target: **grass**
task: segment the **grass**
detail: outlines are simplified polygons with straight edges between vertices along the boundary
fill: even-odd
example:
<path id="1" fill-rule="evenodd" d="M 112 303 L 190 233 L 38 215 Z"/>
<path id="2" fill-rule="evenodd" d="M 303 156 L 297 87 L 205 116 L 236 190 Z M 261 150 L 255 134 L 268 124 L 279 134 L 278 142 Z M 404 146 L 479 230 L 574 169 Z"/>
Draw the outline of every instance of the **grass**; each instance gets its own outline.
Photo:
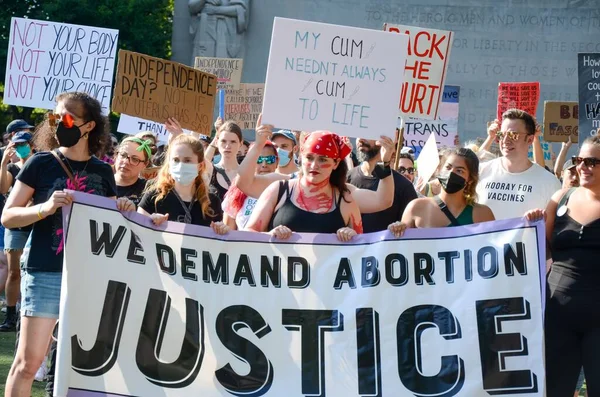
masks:
<path id="1" fill-rule="evenodd" d="M 6 380 L 9 370 L 13 360 L 15 341 L 16 333 L 12 332 L 7 333 L 0 333 L 0 396 L 4 396 Z M 45 382 L 34 382 L 31 397 L 45 397 Z M 0 316 L 0 322 L 4 322 L 4 312 Z"/>

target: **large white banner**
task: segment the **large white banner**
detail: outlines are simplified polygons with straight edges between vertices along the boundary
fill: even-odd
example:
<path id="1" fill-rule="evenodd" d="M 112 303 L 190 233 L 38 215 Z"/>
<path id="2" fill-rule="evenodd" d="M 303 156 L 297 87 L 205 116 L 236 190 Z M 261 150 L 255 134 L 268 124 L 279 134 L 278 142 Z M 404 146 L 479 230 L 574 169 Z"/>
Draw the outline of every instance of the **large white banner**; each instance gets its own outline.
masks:
<path id="1" fill-rule="evenodd" d="M 11 21 L 5 81 L 5 88 L 3 101 L 5 104 L 46 109 L 54 109 L 56 96 L 64 92 L 75 91 L 86 92 L 101 102 L 104 114 L 109 113 L 118 36 L 118 30 L 77 25 L 40 20 L 13 17 Z"/>
<path id="2" fill-rule="evenodd" d="M 361 236 L 351 243 L 343 244 L 330 235 L 294 235 L 290 241 L 274 242 L 267 234 L 235 232 L 221 239 L 206 228 L 170 223 L 157 231 L 143 215 L 121 216 L 110 200 L 78 194 L 70 211 L 65 211 L 66 243 L 59 334 L 57 396 L 83 397 L 106 396 L 402 396 L 482 396 L 486 395 L 543 396 L 545 378 L 542 354 L 542 299 L 540 278 L 544 232 L 542 224 L 527 224 L 518 219 L 458 228 L 410 230 L 398 241 L 385 232 Z"/>
<path id="3" fill-rule="evenodd" d="M 276 17 L 273 26 L 263 105 L 263 123 L 273 125 L 278 128 L 307 131 L 328 130 L 344 136 L 377 139 L 382 135 L 394 136 L 408 47 L 408 36 L 373 30 L 280 18 Z"/>

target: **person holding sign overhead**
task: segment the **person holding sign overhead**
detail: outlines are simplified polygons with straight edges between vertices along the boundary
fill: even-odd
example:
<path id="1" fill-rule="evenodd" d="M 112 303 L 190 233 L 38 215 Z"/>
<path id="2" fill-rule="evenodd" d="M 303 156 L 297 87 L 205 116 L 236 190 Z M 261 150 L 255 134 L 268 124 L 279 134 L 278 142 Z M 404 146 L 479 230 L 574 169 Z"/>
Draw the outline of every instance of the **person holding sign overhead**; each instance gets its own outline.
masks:
<path id="1" fill-rule="evenodd" d="M 31 249 L 23 269 L 21 285 L 22 300 L 21 309 L 21 329 L 16 356 L 7 379 L 5 396 L 16 397 L 30 395 L 32 383 L 46 353 L 51 334 L 59 316 L 64 240 L 61 208 L 71 204 L 72 196 L 65 190 L 73 190 L 108 197 L 116 198 L 116 186 L 111 166 L 91 155 L 102 148 L 110 138 L 107 130 L 108 120 L 102 113 L 101 104 L 87 93 L 71 92 L 58 95 L 56 109 L 36 132 L 36 147 L 46 151 L 37 153 L 24 165 L 11 192 L 2 215 L 2 224 L 8 228 L 18 228 L 33 225 L 31 236 Z M 126 198 L 117 199 L 117 208 L 122 211 L 135 210 L 135 205 Z"/>
<path id="2" fill-rule="evenodd" d="M 284 239 L 291 237 L 292 232 L 309 233 L 336 233 L 340 241 L 349 241 L 357 234 L 363 233 L 360 210 L 346 184 L 347 165 L 344 160 L 351 150 L 338 135 L 325 131 L 317 131 L 310 134 L 304 142 L 301 149 L 301 175 L 297 179 L 272 183 L 260 197 L 245 230 L 260 232 L 268 231 L 277 238 Z M 271 126 L 260 125 L 257 129 L 257 135 L 270 134 Z"/>
<path id="3" fill-rule="evenodd" d="M 138 212 L 151 218 L 152 222 L 158 226 L 168 220 L 171 221 L 210 227 L 218 234 L 225 234 L 230 229 L 220 221 L 222 215 L 220 199 L 212 192 L 202 176 L 205 167 L 203 147 L 198 139 L 188 135 L 180 135 L 172 140 L 167 151 L 165 162 L 156 178 L 149 185 L 140 202 Z"/>
<path id="4" fill-rule="evenodd" d="M 401 237 L 406 228 L 436 228 L 469 225 L 471 224 L 496 220 L 490 208 L 476 203 L 477 195 L 475 191 L 479 178 L 479 160 L 476 154 L 469 149 L 463 148 L 449 150 L 444 164 L 439 174 L 438 179 L 442 187 L 440 194 L 432 198 L 420 198 L 413 201 L 408 205 L 402 217 L 402 221 L 395 222 L 389 225 L 388 229 L 397 237 Z"/>

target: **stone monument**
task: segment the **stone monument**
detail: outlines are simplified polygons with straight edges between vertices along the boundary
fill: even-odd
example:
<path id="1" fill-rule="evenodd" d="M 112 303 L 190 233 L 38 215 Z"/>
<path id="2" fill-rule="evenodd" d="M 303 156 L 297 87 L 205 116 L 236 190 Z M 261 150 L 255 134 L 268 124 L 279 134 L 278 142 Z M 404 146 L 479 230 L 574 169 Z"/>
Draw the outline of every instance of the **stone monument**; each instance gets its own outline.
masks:
<path id="1" fill-rule="evenodd" d="M 244 37 L 248 27 L 250 0 L 188 0 L 189 11 L 192 16 L 190 27 L 190 32 L 193 37 L 193 47 L 191 64 L 194 64 L 194 58 L 198 56 L 205 57 L 232 58 L 243 58 Z"/>

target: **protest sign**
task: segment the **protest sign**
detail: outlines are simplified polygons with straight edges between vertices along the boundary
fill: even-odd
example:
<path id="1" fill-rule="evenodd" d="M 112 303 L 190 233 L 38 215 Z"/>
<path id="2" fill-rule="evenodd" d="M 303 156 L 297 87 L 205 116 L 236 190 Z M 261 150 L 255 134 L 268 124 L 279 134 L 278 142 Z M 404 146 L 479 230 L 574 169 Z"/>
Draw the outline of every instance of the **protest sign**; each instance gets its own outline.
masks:
<path id="1" fill-rule="evenodd" d="M 220 238 L 207 228 L 170 222 L 157 230 L 146 216 L 133 213 L 124 218 L 109 199 L 75 193 L 75 203 L 65 214 L 66 237 L 55 395 L 75 397 L 86 396 L 198 396 L 263 395 L 271 396 L 460 395 L 544 395 L 542 278 L 545 273 L 543 223 L 529 224 L 520 219 L 441 229 L 409 229 L 403 238 L 395 241 L 387 231 L 360 236 L 350 243 L 340 243 L 334 235 L 294 235 L 289 242 L 274 242 L 269 235 L 234 231 Z"/>
<path id="2" fill-rule="evenodd" d="M 555 158 L 552 146 L 550 142 L 545 141 L 545 139 L 540 136 L 540 143 L 542 148 L 544 159 L 544 163 L 550 170 L 554 170 L 554 162 Z M 528 158 L 532 161 L 534 161 L 533 150 L 533 145 L 529 145 Z"/>
<path id="3" fill-rule="evenodd" d="M 274 22 L 265 87 L 262 122 L 280 128 L 305 131 L 328 130 L 344 136 L 377 139 L 383 134 L 392 137 L 396 128 L 397 106 L 404 77 L 403 66 L 406 60 L 407 36 L 402 34 L 391 34 L 381 31 L 280 18 L 276 17 Z"/>
<path id="4" fill-rule="evenodd" d="M 169 133 L 166 129 L 164 123 L 160 123 L 131 116 L 124 114 L 120 115 L 117 131 L 125 134 L 134 135 L 140 132 L 146 131 L 150 131 L 156 134 L 159 140 L 164 143 L 168 142 Z M 191 134 L 191 130 L 184 129 L 184 133 Z"/>
<path id="5" fill-rule="evenodd" d="M 217 89 L 234 89 L 240 86 L 243 64 L 243 59 L 229 58 L 196 57 L 194 68 L 214 75 L 217 77 Z"/>
<path id="6" fill-rule="evenodd" d="M 439 108 L 442 98 L 442 93 L 445 81 L 448 60 L 453 40 L 453 32 L 441 30 L 410 26 L 386 24 L 384 26 L 384 31 L 407 34 L 409 38 L 408 45 L 408 56 L 405 69 L 405 80 L 403 84 L 399 109 L 401 117 L 411 117 L 429 120 L 434 120 L 438 118 Z"/>
<path id="7" fill-rule="evenodd" d="M 445 86 L 444 89 L 437 119 L 435 120 L 429 120 L 413 118 L 407 118 L 404 122 L 405 130 L 404 135 L 405 141 L 404 145 L 413 148 L 417 157 L 432 133 L 436 135 L 436 142 L 438 147 L 454 147 L 458 136 L 459 99 L 460 87 L 456 86 Z"/>
<path id="8" fill-rule="evenodd" d="M 172 117 L 178 120 L 183 128 L 209 135 L 212 127 L 213 112 L 216 93 L 216 76 L 186 66 L 178 63 L 120 49 L 117 76 L 113 101 L 113 111 L 161 123 Z"/>
<path id="9" fill-rule="evenodd" d="M 538 104 L 540 96 L 540 82 L 530 82 L 508 83 L 501 82 L 498 86 L 497 120 L 502 120 L 502 115 L 506 110 L 515 108 L 525 111 L 535 118 L 536 116 Z"/>
<path id="10" fill-rule="evenodd" d="M 570 135 L 572 143 L 578 143 L 578 115 L 579 109 L 578 102 L 544 101 L 544 140 L 548 142 L 567 142 Z"/>
<path id="11" fill-rule="evenodd" d="M 264 88 L 265 84 L 255 84 L 241 83 L 238 89 L 230 89 L 226 91 L 225 110 L 226 120 L 232 120 L 239 125 L 241 129 L 254 129 L 262 108 Z"/>
<path id="12" fill-rule="evenodd" d="M 110 105 L 116 51 L 119 32 L 117 30 L 39 20 L 13 17 L 10 23 L 10 31 L 3 102 L 8 105 L 47 109 L 54 109 L 56 105 L 55 97 L 63 92 L 76 91 L 89 93 L 101 103 L 104 114 L 108 114 Z"/>
<path id="13" fill-rule="evenodd" d="M 587 137 L 595 136 L 600 128 L 600 53 L 580 53 L 578 56 L 578 88 L 579 95 L 578 99 L 579 103 L 579 141 L 580 145 Z"/>

